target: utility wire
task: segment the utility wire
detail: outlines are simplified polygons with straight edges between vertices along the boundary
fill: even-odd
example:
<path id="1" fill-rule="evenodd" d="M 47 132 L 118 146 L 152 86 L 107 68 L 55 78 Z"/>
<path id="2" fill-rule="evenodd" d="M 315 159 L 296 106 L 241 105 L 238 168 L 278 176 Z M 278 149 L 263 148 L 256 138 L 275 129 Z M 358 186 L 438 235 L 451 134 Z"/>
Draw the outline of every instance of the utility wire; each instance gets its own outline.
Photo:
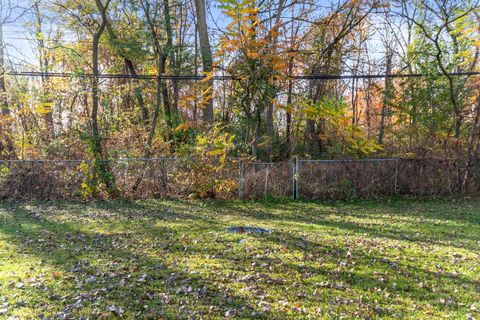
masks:
<path id="1" fill-rule="evenodd" d="M 447 76 L 453 77 L 460 76 L 475 76 L 480 75 L 480 72 L 454 72 L 445 74 L 440 73 L 436 74 L 413 73 L 403 74 L 405 73 L 393 74 L 369 74 L 347 75 L 322 74 L 306 75 L 298 75 L 289 77 L 285 77 L 286 79 L 303 80 L 331 80 L 354 79 L 367 79 L 390 78 L 418 78 L 430 76 L 440 77 Z M 104 79 L 128 79 L 151 80 L 161 79 L 162 80 L 201 80 L 206 77 L 202 75 L 163 75 L 159 77 L 155 75 L 143 74 L 132 75 L 130 74 L 99 74 L 98 77 Z M 23 72 L 19 71 L 6 71 L 4 75 L 36 77 L 51 77 L 74 78 L 93 78 L 94 74 L 84 73 L 66 73 L 44 72 L 37 72 L 27 71 Z M 225 75 L 215 75 L 212 80 L 239 80 L 240 77 Z"/>

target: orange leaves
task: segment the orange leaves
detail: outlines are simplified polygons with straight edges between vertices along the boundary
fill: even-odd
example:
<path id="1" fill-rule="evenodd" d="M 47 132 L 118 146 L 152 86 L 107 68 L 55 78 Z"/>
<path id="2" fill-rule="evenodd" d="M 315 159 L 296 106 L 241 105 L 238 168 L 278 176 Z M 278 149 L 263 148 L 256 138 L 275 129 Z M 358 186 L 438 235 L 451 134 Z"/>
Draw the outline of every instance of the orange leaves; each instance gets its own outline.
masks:
<path id="1" fill-rule="evenodd" d="M 228 2 L 224 8 L 228 7 L 229 12 L 228 16 L 233 19 L 229 25 L 224 35 L 220 40 L 217 56 L 225 61 L 226 70 L 237 79 L 239 84 L 233 90 L 249 95 L 248 99 L 256 99 L 258 104 L 271 104 L 270 99 L 276 96 L 279 85 L 278 80 L 286 79 L 288 59 L 282 44 L 278 39 L 280 35 L 278 22 L 274 27 L 267 28 L 261 23 L 259 12 L 254 0 L 237 1 L 233 0 L 222 0 L 222 3 Z M 277 103 L 273 103 L 277 108 Z"/>
<path id="2" fill-rule="evenodd" d="M 255 7 L 255 2 L 252 0 L 246 0 L 239 2 L 232 0 L 222 0 L 222 8 L 228 11 L 228 15 L 233 21 L 228 25 L 226 34 L 220 39 L 219 50 L 216 56 L 224 59 L 231 54 L 237 53 L 238 60 L 235 62 L 235 66 L 232 70 L 238 78 L 243 79 L 249 78 L 248 74 L 244 74 L 244 72 L 253 72 L 250 68 L 255 68 L 259 67 L 269 69 L 261 72 L 271 76 L 271 82 L 280 77 L 286 72 L 287 64 L 284 62 L 286 57 L 282 53 L 282 45 L 275 40 L 280 34 L 276 25 L 267 30 L 258 17 L 259 8 Z M 242 64 L 244 68 L 237 68 Z"/>
<path id="3" fill-rule="evenodd" d="M 212 72 L 204 73 L 204 78 L 198 82 L 194 82 L 189 89 L 187 94 L 180 97 L 179 106 L 186 108 L 191 107 L 195 104 L 198 108 L 202 109 L 206 107 L 209 102 L 213 99 L 213 91 L 212 82 L 214 75 L 213 70 Z M 180 131 L 187 130 L 190 128 L 183 127 L 177 128 Z"/>
<path id="4" fill-rule="evenodd" d="M 236 51 L 245 53 L 246 58 L 251 59 L 258 59 L 262 55 L 261 50 L 271 42 L 268 38 L 279 35 L 275 27 L 265 33 L 265 29 L 258 17 L 259 8 L 255 6 L 255 1 L 251 0 L 246 0 L 239 2 L 232 0 L 221 0 L 221 8 L 225 10 L 225 14 L 233 20 L 226 28 L 227 32 L 225 36 L 220 39 L 220 46 L 222 53 L 231 53 Z M 263 37 L 261 33 L 265 34 Z"/>
<path id="5" fill-rule="evenodd" d="M 15 118 L 11 115 L 7 114 L 7 115 L 0 114 L 0 125 L 5 124 L 9 124 L 14 122 L 15 120 Z"/>
<path id="6" fill-rule="evenodd" d="M 186 132 L 190 130 L 190 129 L 195 127 L 195 122 L 191 121 L 187 121 L 189 122 L 185 122 L 177 126 L 175 129 L 176 132 Z"/>
<path id="7" fill-rule="evenodd" d="M 260 57 L 260 53 L 258 52 L 251 51 L 247 51 L 247 57 L 250 59 L 256 59 Z"/>
<path id="8" fill-rule="evenodd" d="M 207 106 L 213 98 L 213 87 L 212 80 L 214 75 L 212 70 L 212 72 L 206 73 L 204 79 L 202 79 L 201 84 L 201 101 L 200 106 L 203 108 Z"/>

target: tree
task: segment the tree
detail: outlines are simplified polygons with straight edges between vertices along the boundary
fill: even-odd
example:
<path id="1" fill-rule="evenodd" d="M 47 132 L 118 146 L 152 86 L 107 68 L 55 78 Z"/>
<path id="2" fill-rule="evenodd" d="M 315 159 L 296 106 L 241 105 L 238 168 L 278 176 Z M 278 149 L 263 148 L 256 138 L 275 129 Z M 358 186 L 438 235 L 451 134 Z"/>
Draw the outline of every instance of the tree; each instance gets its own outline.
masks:
<path id="1" fill-rule="evenodd" d="M 102 145 L 102 137 L 99 131 L 98 120 L 99 98 L 99 43 L 108 22 L 107 15 L 107 10 L 111 0 L 106 0 L 104 5 L 101 0 L 95 0 L 95 3 L 100 14 L 101 18 L 96 30 L 93 34 L 92 45 L 92 71 L 93 75 L 92 80 L 92 109 L 91 113 L 92 131 L 92 151 L 94 158 L 94 169 L 100 180 L 100 182 L 105 183 L 109 194 L 116 194 L 116 189 L 114 177 L 110 171 L 109 164 L 106 158 Z"/>
<path id="2" fill-rule="evenodd" d="M 4 26 L 15 22 L 25 13 L 26 9 L 21 7 L 18 5 L 14 5 L 11 0 L 6 0 L 0 2 L 0 156 L 11 158 L 16 158 L 16 153 L 11 122 L 11 112 L 9 104 L 8 97 L 5 75 L 6 71 L 5 48 L 6 45 L 4 41 Z"/>
<path id="3" fill-rule="evenodd" d="M 40 9 L 39 2 L 35 2 L 33 6 L 35 18 L 35 30 L 38 48 L 38 56 L 39 64 L 42 76 L 41 79 L 42 91 L 42 95 L 40 99 L 40 103 L 42 106 L 42 114 L 46 127 L 45 136 L 47 143 L 52 141 L 55 137 L 55 130 L 53 118 L 53 104 L 54 106 L 53 98 L 51 94 L 48 72 L 49 72 L 50 64 L 55 62 L 50 58 L 51 55 L 47 52 L 48 50 L 45 45 L 44 39 L 43 28 L 42 30 L 43 18 Z"/>
<path id="4" fill-rule="evenodd" d="M 210 74 L 213 70 L 212 66 L 213 62 L 213 58 L 209 39 L 208 30 L 206 19 L 205 6 L 205 0 L 194 0 L 195 4 L 197 24 L 202 60 L 203 70 L 204 74 Z M 209 123 L 214 123 L 213 100 L 214 99 L 208 98 L 202 103 L 203 111 L 203 120 Z M 208 88 L 213 88 L 213 80 L 209 80 L 207 83 Z"/>
<path id="5" fill-rule="evenodd" d="M 378 1 L 371 3 L 367 1 L 343 1 L 337 4 L 327 16 L 319 20 L 310 28 L 309 35 L 311 38 L 314 54 L 311 58 L 309 74 L 313 76 L 319 76 L 323 74 L 340 74 L 342 62 L 345 51 L 347 37 L 351 35 L 367 18 L 372 11 L 381 6 L 382 2 Z M 319 156 L 323 150 L 322 142 L 320 137 L 325 134 L 324 127 L 321 122 L 317 123 L 312 119 L 307 119 L 305 134 L 305 152 L 312 156 Z M 316 103 L 324 97 L 329 95 L 332 89 L 332 85 L 325 80 L 312 80 L 309 85 L 309 98 Z"/>

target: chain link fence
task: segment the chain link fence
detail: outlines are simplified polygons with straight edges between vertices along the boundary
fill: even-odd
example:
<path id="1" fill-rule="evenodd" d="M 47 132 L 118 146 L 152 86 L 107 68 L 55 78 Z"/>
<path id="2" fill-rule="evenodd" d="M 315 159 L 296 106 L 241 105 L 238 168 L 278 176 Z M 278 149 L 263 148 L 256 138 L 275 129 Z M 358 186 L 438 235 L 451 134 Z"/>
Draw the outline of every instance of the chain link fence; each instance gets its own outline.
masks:
<path id="1" fill-rule="evenodd" d="M 295 182 L 294 177 L 294 164 L 289 162 L 267 163 L 243 163 L 242 161 L 240 171 L 240 178 L 239 197 L 241 198 L 252 199 L 270 196 L 283 197 L 293 197 L 294 195 Z"/>
<path id="2" fill-rule="evenodd" d="M 325 199 L 360 198 L 372 197 L 378 195 L 392 195 L 397 193 L 398 187 L 398 162 L 393 159 L 384 159 L 380 160 L 372 159 L 366 160 L 299 160 L 297 163 L 298 186 L 297 193 L 297 198 Z"/>
<path id="3" fill-rule="evenodd" d="M 464 166 L 457 161 L 405 159 L 324 160 L 305 160 L 297 159 L 291 162 L 261 163 L 230 159 L 223 163 L 210 159 L 180 158 L 158 158 L 156 159 L 120 159 L 108 161 L 110 171 L 113 175 L 120 196 L 130 198 L 177 198 L 192 197 L 226 199 L 238 198 L 245 199 L 254 199 L 270 196 L 300 199 L 337 199 L 370 198 L 395 195 L 434 196 L 451 196 L 457 194 L 465 171 L 458 169 Z M 85 197 L 85 187 L 92 169 L 90 160 L 0 160 L 0 198 L 21 199 L 68 199 Z M 467 186 L 469 195 L 480 194 L 480 172 L 477 167 L 472 170 Z"/>

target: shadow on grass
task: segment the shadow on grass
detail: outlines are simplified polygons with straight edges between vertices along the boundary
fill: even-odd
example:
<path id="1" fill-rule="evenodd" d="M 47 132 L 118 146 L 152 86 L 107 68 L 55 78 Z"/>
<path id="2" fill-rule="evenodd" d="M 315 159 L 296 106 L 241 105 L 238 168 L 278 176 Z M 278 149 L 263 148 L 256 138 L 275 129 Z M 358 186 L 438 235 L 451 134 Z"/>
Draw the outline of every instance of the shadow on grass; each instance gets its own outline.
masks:
<path id="1" fill-rule="evenodd" d="M 201 273 L 193 274 L 176 266 L 174 262 L 154 258 L 150 255 L 136 253 L 134 243 L 129 235 L 111 234 L 103 234 L 79 229 L 74 226 L 75 222 L 62 223 L 54 222 L 46 218 L 44 213 L 40 214 L 32 207 L 10 203 L 0 203 L 0 233 L 8 237 L 7 241 L 17 246 L 22 252 L 39 257 L 47 264 L 62 271 L 66 274 L 71 274 L 58 290 L 57 294 L 43 297 L 48 301 L 64 297 L 56 306 L 57 318 L 65 317 L 70 318 L 74 313 L 81 314 L 88 311 L 76 310 L 75 303 L 83 297 L 82 304 L 90 302 L 96 308 L 94 316 L 98 316 L 106 311 L 109 304 L 113 303 L 130 312 L 130 317 L 151 318 L 165 317 L 172 318 L 207 317 L 212 315 L 221 316 L 228 314 L 243 317 L 265 318 L 266 314 L 250 302 L 237 295 L 227 288 L 223 288 L 204 278 Z M 139 210 L 153 219 L 201 219 L 186 213 L 159 210 L 151 207 L 152 213 L 143 205 L 131 203 L 107 203 L 95 202 L 72 204 L 64 203 L 59 207 L 68 211 L 87 207 L 93 210 L 105 210 L 104 214 L 115 219 L 118 213 L 124 219 L 140 218 L 134 211 Z M 181 258 L 184 254 L 183 247 L 176 242 L 177 232 L 166 227 L 154 227 L 155 231 L 162 241 L 171 240 L 166 246 L 157 250 L 165 250 Z M 150 310 L 161 310 L 157 313 L 145 309 L 144 304 L 151 304 Z M 47 206 L 46 211 L 55 211 L 57 206 Z M 95 300 L 98 295 L 103 296 L 99 305 Z M 202 221 L 208 226 L 212 226 L 216 223 Z M 128 208 L 133 208 L 133 214 Z M 112 309 L 114 313 L 120 311 Z M 81 211 L 80 216 L 86 213 Z M 152 245 L 153 250 L 158 249 Z"/>
<path id="2" fill-rule="evenodd" d="M 439 245 L 477 251 L 480 240 L 480 213 L 463 213 L 462 218 L 450 212 L 440 211 L 417 204 L 413 206 L 407 206 L 407 201 L 400 200 L 393 203 L 387 203 L 368 201 L 356 202 L 351 204 L 343 202 L 329 202 L 325 203 L 281 201 L 261 202 L 252 203 L 246 202 L 222 202 L 218 204 L 223 208 L 233 212 L 237 215 L 258 220 L 273 221 L 283 221 L 287 223 L 299 223 L 307 225 L 316 225 L 344 230 L 349 233 L 410 242 L 422 245 Z M 381 224 L 367 224 L 360 221 L 351 221 L 350 218 L 367 219 Z M 403 229 L 392 222 L 392 219 L 407 218 L 399 223 L 406 224 Z M 332 214 L 341 218 L 333 220 L 328 218 Z M 449 204 L 442 202 L 437 202 L 441 205 L 449 206 Z M 461 225 L 454 225 L 451 221 L 461 223 Z M 448 215 L 449 219 L 444 219 L 443 214 Z M 431 223 L 433 218 L 437 223 Z M 480 204 L 477 211 L 480 212 Z M 449 209 L 455 210 L 454 206 Z M 408 210 L 401 209 L 408 207 Z"/>

